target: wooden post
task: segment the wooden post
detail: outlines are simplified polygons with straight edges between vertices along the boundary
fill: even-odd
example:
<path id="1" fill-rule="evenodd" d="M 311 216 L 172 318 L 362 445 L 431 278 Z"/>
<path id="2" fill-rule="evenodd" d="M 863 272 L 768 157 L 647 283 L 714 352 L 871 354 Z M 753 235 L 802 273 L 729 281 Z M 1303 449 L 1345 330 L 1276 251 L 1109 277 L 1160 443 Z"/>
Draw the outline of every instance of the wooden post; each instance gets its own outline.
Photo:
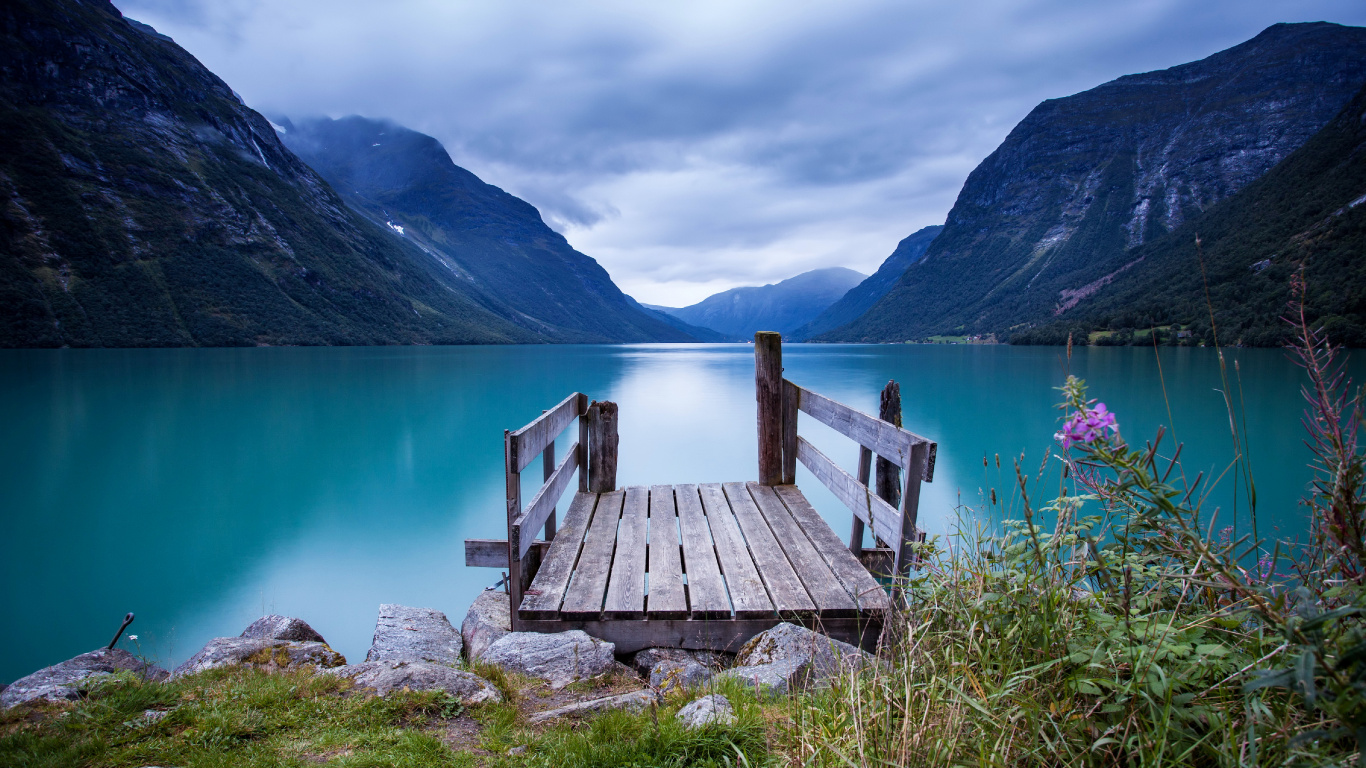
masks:
<path id="1" fill-rule="evenodd" d="M 517 464 L 516 447 L 509 430 L 504 431 L 505 454 L 506 506 L 508 531 L 508 562 L 509 568 L 507 583 L 510 602 L 510 623 L 512 631 L 519 631 L 520 622 L 518 610 L 523 592 L 521 561 L 512 544 L 512 523 L 521 510 L 520 472 L 516 470 Z"/>
<path id="2" fill-rule="evenodd" d="M 755 373 L 757 408 L 758 444 L 758 480 L 761 485 L 774 486 L 783 482 L 783 422 L 781 337 L 780 333 L 760 331 L 755 334 Z"/>
<path id="3" fill-rule="evenodd" d="M 609 401 L 595 402 L 588 407 L 587 415 L 589 434 L 589 464 L 588 491 L 596 493 L 610 492 L 616 490 L 616 481 L 619 438 L 618 433 L 618 405 Z"/>
<path id="4" fill-rule="evenodd" d="M 793 383 L 784 378 L 782 390 L 783 394 L 782 403 L 782 432 L 783 436 L 782 451 L 782 484 L 796 484 L 798 420 L 801 390 Z"/>
<path id="5" fill-rule="evenodd" d="M 587 396 L 581 392 L 578 396 L 577 411 L 579 423 L 578 428 L 579 436 L 577 445 L 578 457 L 579 492 L 587 492 L 589 488 L 588 479 L 589 464 L 588 459 L 589 433 L 589 423 L 587 414 L 589 403 Z"/>
<path id="6" fill-rule="evenodd" d="M 905 474 L 905 482 L 901 500 L 901 529 L 896 546 L 894 567 L 895 573 L 903 577 L 908 575 L 913 563 L 910 549 L 910 545 L 919 541 L 917 530 L 919 501 L 922 477 L 925 475 L 929 459 L 929 443 L 920 442 L 912 446 L 910 465 Z"/>
<path id="7" fill-rule="evenodd" d="M 898 507 L 901 496 L 901 485 L 900 468 L 896 464 L 878 456 L 876 463 L 876 494 L 894 507 Z M 881 394 L 880 401 L 879 418 L 899 428 L 903 426 L 900 389 L 897 382 L 889 381 Z"/>
<path id="8" fill-rule="evenodd" d="M 543 452 L 543 483 L 549 480 L 555 469 L 555 443 L 552 439 Z M 556 509 L 552 508 L 546 521 L 544 529 L 544 539 L 551 542 L 554 538 L 556 529 Z"/>
<path id="9" fill-rule="evenodd" d="M 849 545 L 849 549 L 857 558 L 863 550 L 863 543 L 865 528 L 865 524 L 858 516 L 854 514 Z M 872 452 L 868 448 L 860 446 L 860 453 L 857 480 L 867 488 L 870 480 L 870 470 L 872 463 Z"/>

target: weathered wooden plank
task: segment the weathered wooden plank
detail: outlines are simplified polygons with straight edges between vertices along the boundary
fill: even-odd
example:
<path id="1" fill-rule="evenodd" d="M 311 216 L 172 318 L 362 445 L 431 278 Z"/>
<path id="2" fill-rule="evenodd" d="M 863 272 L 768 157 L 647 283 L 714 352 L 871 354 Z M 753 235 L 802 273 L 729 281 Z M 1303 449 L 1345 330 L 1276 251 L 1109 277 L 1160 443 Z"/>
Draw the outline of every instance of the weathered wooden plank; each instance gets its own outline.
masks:
<path id="1" fill-rule="evenodd" d="M 907 470 L 905 487 L 902 492 L 899 530 L 903 533 L 899 538 L 888 541 L 897 551 L 895 564 L 896 574 L 903 576 L 908 575 L 913 564 L 912 560 L 911 545 L 923 539 L 917 528 L 919 499 L 921 494 L 921 478 L 923 473 L 913 468 L 925 466 L 928 461 L 929 445 L 919 444 L 913 447 L 911 469 Z"/>
<path id="2" fill-rule="evenodd" d="M 510 431 L 504 430 L 506 509 L 506 522 L 510 538 L 513 521 L 522 512 L 520 473 L 516 468 L 516 458 L 515 441 Z M 529 571 L 524 572 L 523 564 L 513 543 L 509 539 L 507 552 L 509 597 L 511 606 L 510 621 L 512 629 L 518 631 L 519 614 L 515 608 L 520 605 L 524 589 L 529 587 Z"/>
<path id="3" fill-rule="evenodd" d="M 776 539 L 765 518 L 755 504 L 745 483 L 725 483 L 722 488 L 743 534 L 751 558 L 755 564 L 774 608 L 780 617 L 785 619 L 813 615 L 817 607 L 789 559 Z M 770 488 L 757 483 L 757 487 Z"/>
<path id="4" fill-rule="evenodd" d="M 781 335 L 775 332 L 756 332 L 754 342 L 758 440 L 758 481 L 766 485 L 775 485 L 781 483 L 783 478 L 782 369 Z"/>
<path id="5" fill-rule="evenodd" d="M 542 452 L 543 462 L 543 484 L 550 481 L 557 467 L 555 460 L 555 443 L 553 439 Z M 548 541 L 553 540 L 556 528 L 556 510 L 553 505 L 545 522 L 544 538 Z M 577 453 L 575 447 L 571 445 L 571 451 Z"/>
<path id="6" fill-rule="evenodd" d="M 569 485 L 578 464 L 578 452 L 575 447 L 571 447 L 564 459 L 533 498 L 527 508 L 514 518 L 509 531 L 510 540 L 518 557 L 524 556 L 532 541 L 554 511 L 554 507 Z"/>
<path id="7" fill-rule="evenodd" d="M 712 533 L 718 559 L 730 596 L 735 618 L 754 618 L 772 615 L 774 608 L 722 488 L 720 484 L 701 484 L 698 488 Z"/>
<path id="8" fill-rule="evenodd" d="M 681 619 L 689 616 L 684 584 L 674 492 L 673 486 L 657 485 L 651 487 L 649 492 L 648 591 L 646 602 L 647 616 L 652 619 Z"/>
<path id="9" fill-rule="evenodd" d="M 852 515 L 852 522 L 849 549 L 856 557 L 862 550 L 865 531 L 865 525 L 858 515 Z M 873 455 L 868 448 L 860 446 L 860 453 L 857 479 L 860 484 L 868 487 Z"/>
<path id="10" fill-rule="evenodd" d="M 597 494 L 585 493 L 576 493 L 565 516 L 564 523 L 543 558 L 542 564 L 521 603 L 519 614 L 528 619 L 553 619 L 559 617 L 559 609 L 578 559 L 584 536 L 598 499 Z"/>
<path id="11" fill-rule="evenodd" d="M 644 619 L 646 558 L 647 551 L 648 491 L 645 487 L 632 487 L 625 489 L 624 505 L 603 612 L 604 619 Z"/>
<path id="12" fill-rule="evenodd" d="M 512 456 L 515 460 L 515 471 L 520 472 L 579 415 L 580 393 L 573 393 L 554 407 L 524 427 L 512 433 Z"/>
<path id="13" fill-rule="evenodd" d="M 726 619 L 732 615 L 724 581 L 721 576 L 708 522 L 702 507 L 697 486 L 685 484 L 675 486 L 675 496 L 681 533 L 682 556 L 691 616 L 695 619 Z"/>
<path id="14" fill-rule="evenodd" d="M 802 389 L 799 399 L 799 409 L 884 458 L 904 468 L 911 462 L 910 451 L 912 445 L 931 441 L 806 389 Z"/>
<path id="15" fill-rule="evenodd" d="M 783 484 L 796 484 L 796 474 L 798 421 L 800 395 L 801 389 L 785 378 L 782 383 L 783 394 L 782 399 L 783 418 L 782 431 L 782 442 Z"/>
<path id="16" fill-rule="evenodd" d="M 466 539 L 464 543 L 465 563 L 466 567 L 486 567 L 507 569 L 508 565 L 508 539 Z M 532 543 L 532 549 L 548 550 L 550 543 L 538 540 Z"/>
<path id="17" fill-rule="evenodd" d="M 619 518 L 621 514 L 625 495 L 622 491 L 601 494 L 588 529 L 573 577 L 567 589 L 560 611 L 563 618 L 600 618 L 610 572 Z"/>
<path id="18" fill-rule="evenodd" d="M 831 461 L 822 453 L 803 438 L 798 437 L 798 458 L 841 502 L 873 528 L 874 535 L 885 541 L 895 541 L 900 530 L 901 513 L 874 495 L 869 489 Z"/>
<path id="19" fill-rule="evenodd" d="M 856 599 L 858 608 L 865 612 L 880 612 L 888 609 L 890 601 L 886 592 L 852 554 L 842 546 L 839 539 L 795 485 L 778 486 L 774 490 L 794 519 L 802 528 L 831 571 L 851 596 Z M 873 553 L 879 550 L 864 550 Z"/>
<path id="20" fill-rule="evenodd" d="M 609 401 L 595 402 L 590 404 L 585 415 L 589 426 L 589 490 L 601 493 L 616 490 L 619 437 L 618 432 L 618 405 Z"/>
<path id="21" fill-rule="evenodd" d="M 716 621 L 694 619 L 686 620 L 653 619 L 639 620 L 561 620 L 524 622 L 526 631 L 557 632 L 580 629 L 595 637 L 614 643 L 618 654 L 627 654 L 651 647 L 675 647 L 735 652 L 756 635 L 776 625 L 779 620 L 773 617 L 762 619 Z M 830 637 L 874 651 L 881 632 L 882 621 L 875 617 L 860 617 L 855 619 L 811 619 L 804 622 L 810 627 Z"/>
<path id="22" fill-rule="evenodd" d="M 588 460 L 589 430 L 588 422 L 585 416 L 590 403 L 586 395 L 579 393 L 577 397 L 579 403 L 578 407 L 579 417 L 578 429 L 579 435 L 578 446 L 579 462 L 579 492 L 589 492 L 588 475 L 589 464 Z"/>
<path id="23" fill-rule="evenodd" d="M 786 558 L 813 603 L 818 615 L 824 618 L 853 617 L 859 614 L 855 600 L 833 573 L 804 530 L 796 521 L 772 488 L 749 482 L 746 487 Z M 754 539 L 750 538 L 746 527 L 746 535 L 753 547 Z M 761 563 L 761 574 L 766 574 L 765 566 Z M 774 588 L 770 582 L 770 593 Z"/>

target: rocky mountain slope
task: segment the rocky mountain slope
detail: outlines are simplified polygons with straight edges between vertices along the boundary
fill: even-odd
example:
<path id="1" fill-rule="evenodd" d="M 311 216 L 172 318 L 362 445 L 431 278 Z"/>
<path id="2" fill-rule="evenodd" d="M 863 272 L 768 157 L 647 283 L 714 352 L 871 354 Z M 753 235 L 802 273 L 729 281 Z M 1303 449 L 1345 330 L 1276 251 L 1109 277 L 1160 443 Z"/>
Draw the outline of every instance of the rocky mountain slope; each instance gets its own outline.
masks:
<path id="1" fill-rule="evenodd" d="M 934 240 L 943 229 L 942 224 L 923 228 L 902 240 L 892 254 L 882 263 L 877 271 L 852 289 L 812 321 L 793 331 L 792 336 L 796 340 L 803 340 L 840 327 L 859 318 L 894 286 L 908 267 L 922 258 Z"/>
<path id="2" fill-rule="evenodd" d="M 243 105 L 230 88 L 167 37 L 128 22 L 104 0 L 17 0 L 0 7 L 0 276 L 0 346 L 147 346 L 516 342 L 551 340 L 551 335 L 519 325 L 515 312 L 416 248 L 355 215 L 317 175 L 283 146 L 266 120 Z"/>
<path id="3" fill-rule="evenodd" d="M 825 340 L 907 340 L 942 333 L 1007 333 L 1050 320 L 1056 310 L 1074 307 L 1140 264 L 1135 249 L 1159 238 L 1252 183 L 1326 126 L 1366 81 L 1366 29 L 1323 23 L 1274 25 L 1251 40 L 1200 61 L 1150 73 L 1127 76 L 1074 96 L 1046 101 L 1034 109 L 968 178 L 941 232 L 920 262 L 909 267 L 895 286 L 859 320 L 818 337 Z"/>
<path id="4" fill-rule="evenodd" d="M 536 208 L 454 164 L 443 146 L 432 137 L 383 121 L 351 117 L 340 119 L 279 120 L 283 142 L 334 187 L 352 207 L 396 235 L 415 243 L 454 273 L 511 306 L 527 326 L 560 340 L 584 342 L 691 341 L 695 336 L 631 302 L 596 261 L 572 248 L 564 238 L 545 224 Z"/>
<path id="5" fill-rule="evenodd" d="M 811 321 L 866 278 L 860 273 L 840 266 L 806 272 L 778 283 L 757 287 L 741 287 L 718 293 L 696 304 L 681 308 L 653 307 L 693 325 L 714 330 L 731 340 L 752 340 L 755 332 L 762 330 L 776 331 L 789 335 L 797 328 Z"/>
<path id="6" fill-rule="evenodd" d="M 1312 322 L 1321 323 L 1335 342 L 1366 347 L 1366 162 L 1366 91 L 1364 87 L 1332 122 L 1263 177 L 1162 238 L 1147 243 L 1131 252 L 1136 266 L 1069 307 L 1060 306 L 1049 321 L 1013 335 L 1013 343 L 1065 343 L 1068 334 L 1108 344 L 1150 343 L 1154 327 L 1168 341 L 1213 344 L 1216 329 L 1219 343 L 1264 346 L 1284 345 L 1290 330 L 1282 319 L 1291 296 L 1291 280 L 1301 269 L 1308 286 L 1307 314 Z"/>

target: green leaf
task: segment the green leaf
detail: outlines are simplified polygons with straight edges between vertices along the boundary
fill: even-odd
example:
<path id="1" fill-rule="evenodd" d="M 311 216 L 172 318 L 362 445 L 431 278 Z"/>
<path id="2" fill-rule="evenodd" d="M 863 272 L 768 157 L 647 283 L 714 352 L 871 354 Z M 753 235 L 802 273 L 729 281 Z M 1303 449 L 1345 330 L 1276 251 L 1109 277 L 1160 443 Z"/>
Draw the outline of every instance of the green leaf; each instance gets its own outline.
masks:
<path id="1" fill-rule="evenodd" d="M 1288 668 L 1281 670 L 1262 670 L 1257 673 L 1259 676 L 1244 683 L 1242 689 L 1245 694 L 1262 688 L 1273 687 L 1280 687 L 1289 688 L 1293 685 L 1295 677 L 1293 668 Z"/>
<path id="2" fill-rule="evenodd" d="M 1300 627 L 1301 631 L 1309 632 L 1320 628 L 1328 621 L 1346 616 L 1357 614 L 1363 611 L 1359 608 L 1349 606 L 1325 612 L 1303 622 Z"/>
<path id="3" fill-rule="evenodd" d="M 1315 666 L 1315 659 L 1312 650 L 1305 650 L 1297 660 L 1295 669 L 1296 681 L 1308 704 L 1312 706 L 1315 702 L 1317 693 L 1314 680 Z"/>
<path id="4" fill-rule="evenodd" d="M 1196 653 L 1203 656 L 1225 656 L 1230 653 L 1230 649 L 1224 645 L 1218 644 L 1201 644 L 1196 646 Z"/>

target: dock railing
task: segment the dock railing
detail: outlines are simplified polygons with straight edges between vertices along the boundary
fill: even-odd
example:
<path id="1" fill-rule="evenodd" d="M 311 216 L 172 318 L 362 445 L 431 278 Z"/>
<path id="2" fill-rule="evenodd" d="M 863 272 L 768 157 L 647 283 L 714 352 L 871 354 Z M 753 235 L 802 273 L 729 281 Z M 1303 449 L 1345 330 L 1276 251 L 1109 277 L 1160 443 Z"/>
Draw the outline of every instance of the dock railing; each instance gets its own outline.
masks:
<path id="1" fill-rule="evenodd" d="M 781 338 L 779 333 L 759 332 L 755 338 L 755 350 L 759 475 L 762 485 L 796 484 L 796 462 L 800 462 L 854 513 L 849 548 L 874 570 L 890 575 L 906 575 L 913 565 L 912 545 L 925 539 L 917 524 L 921 482 L 932 482 L 937 444 L 882 418 L 876 418 L 800 386 L 783 377 Z M 857 477 L 844 470 L 798 433 L 799 412 L 806 414 L 859 444 L 860 457 Z M 902 470 L 903 485 L 879 489 L 869 488 L 873 455 Z M 870 527 L 879 546 L 874 552 L 863 552 L 864 526 Z M 895 422 L 900 422 L 899 388 L 892 382 L 884 393 L 896 392 Z"/>

